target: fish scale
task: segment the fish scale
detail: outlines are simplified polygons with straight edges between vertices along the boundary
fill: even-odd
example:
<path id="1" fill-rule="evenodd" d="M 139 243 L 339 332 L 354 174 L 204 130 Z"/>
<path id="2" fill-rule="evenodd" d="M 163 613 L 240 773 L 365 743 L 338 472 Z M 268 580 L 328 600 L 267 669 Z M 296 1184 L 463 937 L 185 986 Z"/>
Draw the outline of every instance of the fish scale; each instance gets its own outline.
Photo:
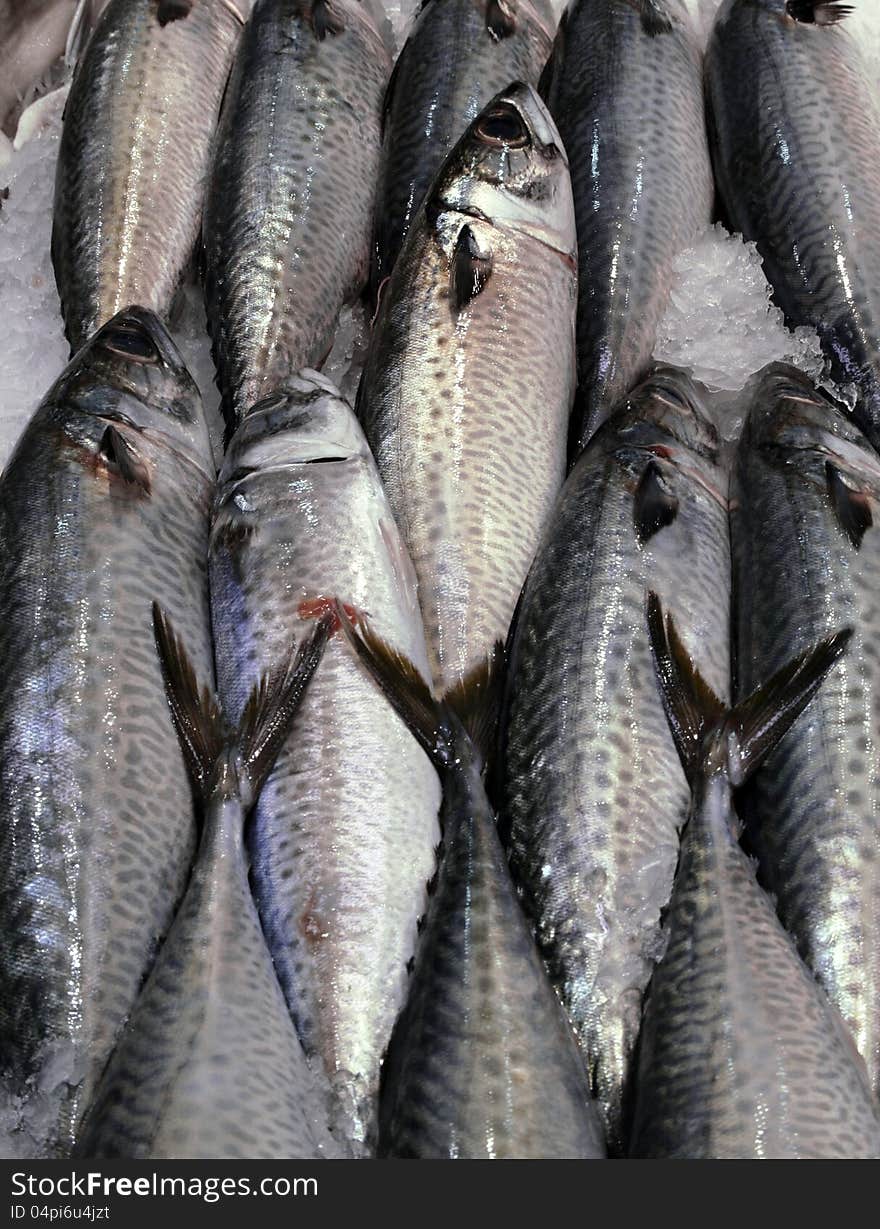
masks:
<path id="1" fill-rule="evenodd" d="M 217 156 L 205 213 L 206 289 L 209 322 L 227 422 L 233 427 L 249 407 L 303 367 L 321 363 L 330 349 L 339 308 L 357 296 L 367 278 L 374 193 L 379 161 L 381 101 L 391 65 L 380 31 L 381 15 L 361 0 L 258 0 L 236 63 L 220 127 Z M 315 14 L 330 10 L 343 28 L 319 38 L 314 28 Z"/>
<path id="2" fill-rule="evenodd" d="M 241 14 L 229 0 L 197 0 L 187 15 L 161 26 L 156 0 L 110 0 L 78 65 L 67 102 L 57 168 L 52 242 L 53 264 L 72 353 L 102 324 L 121 309 L 137 303 L 167 317 L 198 237 L 214 132 L 223 92 L 249 1 L 240 0 Z"/>
<path id="3" fill-rule="evenodd" d="M 630 0 L 576 0 L 562 17 L 542 89 L 568 152 L 576 212 L 579 259 L 577 430 L 581 447 L 614 406 L 646 372 L 672 285 L 674 261 L 710 220 L 713 182 L 704 122 L 700 49 L 684 0 L 661 0 L 652 7 L 669 20 L 672 29 L 651 33 L 644 26 L 641 5 Z"/>
<path id="4" fill-rule="evenodd" d="M 619 1152 L 625 1144 L 626 1094 L 631 1058 L 640 1023 L 642 997 L 661 946 L 660 915 L 669 898 L 689 795 L 662 709 L 644 620 L 648 587 L 662 593 L 676 614 L 684 641 L 704 658 L 711 684 L 727 695 L 729 668 L 729 555 L 725 476 L 717 461 L 718 440 L 686 375 L 659 368 L 596 434 L 564 486 L 524 590 L 512 644 L 504 754 L 504 807 L 512 867 L 556 987 L 569 1014 L 604 1115 L 611 1149 Z M 665 492 L 679 502 L 675 518 L 641 543 L 636 531 L 636 494 L 643 474 L 656 465 Z"/>
<path id="5" fill-rule="evenodd" d="M 397 1024 L 386 1064 L 383 1088 L 381 1154 L 400 1157 L 481 1159 L 596 1158 L 604 1155 L 600 1130 L 576 1047 L 546 976 L 515 894 L 478 771 L 465 750 L 458 753 L 463 769 L 444 780 L 444 853 L 418 948 L 406 1007 Z"/>
<path id="6" fill-rule="evenodd" d="M 506 0 L 505 6 L 515 28 L 500 37 L 489 29 L 490 19 L 498 16 L 496 0 L 425 0 L 397 61 L 384 105 L 384 144 L 376 213 L 373 282 L 374 293 L 391 271 L 401 245 L 441 164 L 470 123 L 495 94 L 517 79 L 535 86 L 550 49 L 554 18 L 547 0 Z"/>
<path id="7" fill-rule="evenodd" d="M 880 440 L 880 198 L 875 172 L 880 150 L 880 114 L 859 46 L 848 31 L 846 20 L 831 24 L 797 21 L 787 15 L 783 0 L 728 0 L 717 16 L 707 55 L 707 80 L 715 169 L 720 195 L 733 224 L 757 246 L 776 300 L 791 326 L 815 326 L 834 379 L 858 392 L 857 421 L 876 446 Z"/>
<path id="8" fill-rule="evenodd" d="M 13 1110 L 29 1146 L 64 1153 L 185 885 L 195 840 L 190 791 L 167 706 L 153 641 L 150 606 L 162 600 L 186 635 L 205 678 L 212 672 L 205 558 L 213 474 L 210 445 L 197 390 L 155 317 L 130 311 L 112 321 L 72 363 L 45 399 L 16 448 L 0 483 L 3 618 L 0 622 L 0 837 L 2 958 L 0 962 L 0 1035 L 3 1107 Z M 100 451 L 106 430 L 114 425 L 148 470 L 149 492 L 123 480 Z M 145 337 L 155 356 L 144 365 L 108 349 L 122 324 L 126 336 Z"/>
<path id="9" fill-rule="evenodd" d="M 499 95 L 483 114 L 497 106 L 527 133 L 527 145 L 505 151 L 501 142 L 484 144 L 475 121 L 445 163 L 399 257 L 383 295 L 358 396 L 358 411 L 416 570 L 434 681 L 442 689 L 453 685 L 484 660 L 497 639 L 505 637 L 525 575 L 563 477 L 568 416 L 574 382 L 575 247 L 573 210 L 564 155 L 546 111 L 530 87 L 518 85 Z M 492 270 L 479 292 L 455 309 L 451 289 L 466 227 Z M 467 273 L 468 295 L 475 284 Z"/>
<path id="10" fill-rule="evenodd" d="M 78 1156 L 133 1159 L 304 1159 L 341 1155 L 326 1126 L 326 1093 L 310 1073 L 274 972 L 248 882 L 248 863 L 242 837 L 245 814 L 240 799 L 217 800 L 209 813 L 199 855 L 184 902 L 105 1075 L 76 1149 Z"/>
<path id="11" fill-rule="evenodd" d="M 374 1142 L 381 1059 L 406 990 L 406 964 L 413 952 L 417 920 L 425 908 L 426 883 L 434 871 L 439 787 L 434 770 L 401 723 L 337 639 L 332 640 L 295 720 L 291 736 L 261 794 L 248 837 L 258 907 L 281 983 L 306 1051 L 328 1072 L 336 1100 L 334 1122 L 361 1151 Z M 426 652 L 412 569 L 360 428 L 335 388 L 316 373 L 304 373 L 276 397 L 257 406 L 233 438 L 221 478 L 209 560 L 220 695 L 235 717 L 260 671 L 277 658 L 293 629 L 311 626 L 301 606 L 325 594 L 370 612 L 391 641 L 428 673 Z"/>
<path id="12" fill-rule="evenodd" d="M 731 834 L 735 820 L 726 779 L 716 778 L 700 788 L 686 834 L 667 920 L 670 943 L 653 978 L 641 1041 L 633 1155 L 648 1158 L 776 1159 L 867 1158 L 880 1156 L 880 1127 L 876 1107 L 841 1023 L 804 965 L 755 879 L 754 867 Z"/>
<path id="13" fill-rule="evenodd" d="M 776 896 L 781 918 L 797 939 L 802 954 L 846 1020 L 877 1091 L 880 1078 L 880 775 L 876 766 L 880 738 L 880 659 L 873 631 L 880 623 L 880 566 L 874 538 L 880 506 L 880 467 L 870 446 L 844 414 L 794 370 L 777 367 L 757 386 L 736 462 L 736 507 L 732 522 L 736 579 L 738 689 L 747 690 L 790 655 L 838 626 L 852 626 L 855 634 L 846 658 L 836 666 L 819 695 L 755 777 L 752 802 L 760 819 L 751 835 L 761 859 L 762 874 Z M 834 465 L 865 498 L 872 518 L 857 549 L 840 523 L 828 488 L 828 464 Z"/>

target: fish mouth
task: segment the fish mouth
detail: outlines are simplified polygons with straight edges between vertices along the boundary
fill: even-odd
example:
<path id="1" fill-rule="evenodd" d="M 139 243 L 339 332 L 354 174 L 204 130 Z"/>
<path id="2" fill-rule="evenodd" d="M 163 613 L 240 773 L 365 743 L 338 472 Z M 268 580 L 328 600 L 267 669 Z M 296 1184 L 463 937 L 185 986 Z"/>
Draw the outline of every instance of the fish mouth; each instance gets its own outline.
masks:
<path id="1" fill-rule="evenodd" d="M 288 380 L 285 385 L 255 404 L 239 426 L 228 447 L 226 460 L 219 476 L 219 483 L 224 491 L 231 491 L 254 472 L 266 473 L 298 468 L 305 465 L 328 464 L 360 459 L 369 455 L 365 439 L 354 414 L 335 386 L 327 377 L 309 369 L 305 369 Z"/>

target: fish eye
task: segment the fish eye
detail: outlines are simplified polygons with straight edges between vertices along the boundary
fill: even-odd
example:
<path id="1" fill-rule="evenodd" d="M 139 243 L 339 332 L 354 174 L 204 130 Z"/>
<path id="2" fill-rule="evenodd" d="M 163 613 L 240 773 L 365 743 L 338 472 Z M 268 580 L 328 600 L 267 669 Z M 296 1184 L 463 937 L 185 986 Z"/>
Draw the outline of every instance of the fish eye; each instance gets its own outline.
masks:
<path id="1" fill-rule="evenodd" d="M 529 133 L 518 111 L 510 105 L 503 104 L 493 108 L 478 121 L 475 132 L 487 145 L 521 148 L 529 144 Z"/>
<path id="2" fill-rule="evenodd" d="M 145 363 L 158 362 L 159 354 L 148 332 L 139 325 L 132 322 L 115 324 L 101 335 L 101 343 L 104 348 L 129 360 Z"/>

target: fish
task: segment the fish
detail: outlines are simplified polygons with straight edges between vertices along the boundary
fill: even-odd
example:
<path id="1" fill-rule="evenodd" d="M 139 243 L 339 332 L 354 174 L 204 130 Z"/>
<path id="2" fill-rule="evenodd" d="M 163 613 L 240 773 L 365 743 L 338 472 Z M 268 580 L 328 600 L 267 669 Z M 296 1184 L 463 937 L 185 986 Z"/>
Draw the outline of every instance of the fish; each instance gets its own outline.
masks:
<path id="1" fill-rule="evenodd" d="M 258 0 L 244 36 L 223 110 L 204 223 L 206 305 L 224 412 L 230 433 L 254 403 L 273 392 L 301 368 L 321 365 L 331 347 L 336 319 L 342 306 L 357 299 L 367 279 L 374 197 L 379 169 L 382 98 L 391 67 L 381 7 L 364 0 Z"/>
<path id="2" fill-rule="evenodd" d="M 258 801 L 248 833 L 253 884 L 261 919 L 286 999 L 307 1054 L 331 1081 L 333 1130 L 359 1155 L 375 1147 L 381 1060 L 406 993 L 406 975 L 435 862 L 441 789 L 433 766 L 335 637 Z M 259 675 L 282 655 L 292 630 L 307 629 L 335 594 L 352 608 L 372 611 L 381 633 L 428 677 L 428 663 L 414 573 L 361 429 L 332 382 L 315 372 L 304 371 L 253 409 L 232 438 L 218 485 L 209 560 L 219 693 L 226 710 L 237 720 Z"/>
<path id="3" fill-rule="evenodd" d="M 44 399 L 19 440 L 0 481 L 0 1012 L 0 1116 L 8 1130 L 0 1148 L 17 1147 L 29 1156 L 67 1154 L 85 1108 L 185 889 L 196 838 L 188 778 L 169 713 L 153 641 L 151 602 L 159 601 L 182 630 L 202 678 L 213 672 L 206 564 L 214 470 L 208 431 L 198 390 L 158 318 L 141 308 L 118 312 L 76 356 Z"/>
<path id="4" fill-rule="evenodd" d="M 602 1131 L 590 1097 L 585 1070 L 564 1014 L 546 975 L 512 883 L 483 780 L 503 653 L 499 643 L 491 660 L 442 701 L 436 701 L 418 669 L 361 620 L 337 606 L 343 632 L 356 657 L 434 763 L 443 785 L 441 859 L 414 959 L 406 1005 L 396 1023 L 383 1070 L 379 1144 L 379 1156 L 424 1159 L 597 1159 L 605 1156 Z"/>
<path id="5" fill-rule="evenodd" d="M 224 1160 L 314 1158 L 338 1155 L 323 1115 L 321 1089 L 315 1085 L 275 974 L 250 890 L 243 834 L 245 819 L 289 731 L 291 721 L 318 666 L 332 628 L 332 615 L 319 620 L 312 634 L 255 685 L 236 730 L 231 730 L 209 686 L 198 678 L 183 643 L 160 607 L 154 604 L 154 622 L 169 704 L 202 814 L 200 846 L 184 900 L 100 1084 L 77 1143 L 77 1156 L 147 1160 L 192 1159 Z"/>
<path id="6" fill-rule="evenodd" d="M 541 88 L 568 152 L 575 206 L 579 260 L 579 294 L 577 324 L 578 391 L 572 428 L 574 457 L 616 405 L 648 372 L 658 329 L 674 283 L 674 262 L 712 219 L 713 181 L 703 110 L 701 47 L 684 0 L 575 0 L 562 16 Z"/>
<path id="7" fill-rule="evenodd" d="M 755 876 L 755 867 L 738 843 L 732 790 L 744 783 L 811 700 L 850 642 L 851 628 L 843 629 L 790 660 L 760 688 L 729 710 L 697 670 L 655 594 L 649 597 L 648 614 L 660 689 L 693 796 L 667 919 L 668 947 L 652 978 L 641 1038 L 632 1155 L 651 1159 L 823 1159 L 876 1158 L 880 1153 L 880 1120 L 865 1072 L 838 1015 L 802 961 Z"/>
<path id="8" fill-rule="evenodd" d="M 168 321 L 200 232 L 203 201 L 222 96 L 250 0 L 109 0 L 77 65 L 66 106 L 56 172 L 52 241 L 53 266 L 72 355 L 105 322 L 129 304 L 139 304 Z"/>
<path id="9" fill-rule="evenodd" d="M 574 388 L 574 327 L 576 260 L 573 207 L 565 153 L 549 115 L 532 88 L 518 83 L 499 93 L 470 126 L 440 170 L 402 249 L 379 308 L 355 405 L 416 570 L 434 683 L 441 692 L 456 685 L 506 636 L 518 595 L 564 476 L 568 420 Z"/>
<path id="10" fill-rule="evenodd" d="M 661 915 L 670 897 L 689 794 L 657 691 L 643 610 L 649 586 L 676 603 L 682 638 L 705 662 L 706 677 L 720 696 L 730 695 L 730 562 L 726 470 L 720 455 L 720 440 L 696 386 L 683 371 L 661 366 L 599 428 L 568 477 L 528 577 L 513 630 L 500 755 L 502 830 L 525 909 L 585 1059 L 612 1155 L 625 1153 L 631 1103 L 631 1076 L 645 990 L 662 946 Z"/>
<path id="11" fill-rule="evenodd" d="M 788 658 L 844 623 L 854 627 L 849 652 L 835 667 L 816 699 L 754 776 L 746 819 L 752 811 L 759 818 L 747 830 L 765 882 L 774 895 L 781 920 L 796 940 L 802 956 L 841 1013 L 864 1060 L 875 1092 L 880 1092 L 880 788 L 876 762 L 880 733 L 880 648 L 877 601 L 880 573 L 875 541 L 880 514 L 880 459 L 846 412 L 795 368 L 771 367 L 754 390 L 737 456 L 732 517 L 738 695 L 746 694 Z"/>
<path id="12" fill-rule="evenodd" d="M 790 327 L 808 326 L 816 330 L 830 375 L 852 400 L 854 420 L 875 447 L 880 447 L 880 251 L 874 239 L 880 229 L 880 117 L 875 84 L 856 38 L 846 28 L 852 6 L 817 0 L 728 0 L 718 15 L 707 51 L 706 78 L 714 166 L 720 196 L 731 225 L 756 244 L 775 300 Z"/>
<path id="13" fill-rule="evenodd" d="M 401 246 L 437 172 L 464 131 L 491 99 L 512 81 L 520 80 L 535 87 L 550 50 L 555 20 L 548 0 L 423 0 L 394 68 L 383 103 L 383 152 L 374 229 L 372 287 L 374 297 L 392 269 Z"/>

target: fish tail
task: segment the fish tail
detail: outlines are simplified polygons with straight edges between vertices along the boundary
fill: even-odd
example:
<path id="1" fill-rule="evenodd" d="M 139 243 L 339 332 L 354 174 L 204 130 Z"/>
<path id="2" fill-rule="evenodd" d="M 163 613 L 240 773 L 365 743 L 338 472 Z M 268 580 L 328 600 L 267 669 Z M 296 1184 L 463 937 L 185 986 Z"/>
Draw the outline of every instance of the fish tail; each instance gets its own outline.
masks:
<path id="1" fill-rule="evenodd" d="M 452 757 L 458 731 L 463 730 L 485 765 L 495 745 L 502 696 L 505 657 L 503 643 L 497 642 L 488 660 L 472 669 L 465 677 L 438 700 L 414 663 L 375 633 L 364 615 L 353 617 L 352 608 L 336 602 L 338 624 L 362 664 L 438 769 L 448 766 Z"/>
<path id="2" fill-rule="evenodd" d="M 154 630 L 169 706 L 193 787 L 204 804 L 210 796 L 218 766 L 233 748 L 238 752 L 239 769 L 247 783 L 249 796 L 256 799 L 288 734 L 293 718 L 333 630 L 335 615 L 323 615 L 296 652 L 291 648 L 278 667 L 263 674 L 246 701 L 237 729 L 231 727 L 210 687 L 201 683 L 181 638 L 177 635 L 167 614 L 154 602 L 153 607 Z"/>
<path id="3" fill-rule="evenodd" d="M 491 760 L 495 748 L 503 697 L 506 660 L 504 644 L 498 640 L 486 661 L 474 666 L 461 681 L 444 693 L 443 701 L 458 719 L 485 765 Z"/>
<path id="4" fill-rule="evenodd" d="M 254 798 L 258 795 L 287 737 L 294 718 L 310 681 L 319 666 L 326 646 L 336 627 L 335 614 L 324 614 L 317 621 L 310 635 L 301 642 L 298 649 L 291 648 L 278 667 L 265 673 L 252 691 L 245 705 L 239 724 L 236 739 L 242 761 L 250 782 Z"/>
<path id="5" fill-rule="evenodd" d="M 449 720 L 450 711 L 442 701 L 438 701 L 416 665 L 375 632 L 366 617 L 352 618 L 351 608 L 337 601 L 335 608 L 339 627 L 361 664 L 438 769 L 446 767 L 450 763 L 454 733 Z"/>
<path id="6" fill-rule="evenodd" d="M 715 758 L 721 746 L 731 784 L 741 786 L 769 754 L 813 698 L 830 669 L 846 651 L 853 629 L 844 629 L 795 658 L 775 673 L 770 680 L 733 708 L 729 710 L 697 671 L 677 632 L 671 615 L 664 615 L 658 595 L 649 592 L 647 614 L 650 638 L 661 694 L 676 747 L 689 782 L 693 783 L 709 757 Z"/>

